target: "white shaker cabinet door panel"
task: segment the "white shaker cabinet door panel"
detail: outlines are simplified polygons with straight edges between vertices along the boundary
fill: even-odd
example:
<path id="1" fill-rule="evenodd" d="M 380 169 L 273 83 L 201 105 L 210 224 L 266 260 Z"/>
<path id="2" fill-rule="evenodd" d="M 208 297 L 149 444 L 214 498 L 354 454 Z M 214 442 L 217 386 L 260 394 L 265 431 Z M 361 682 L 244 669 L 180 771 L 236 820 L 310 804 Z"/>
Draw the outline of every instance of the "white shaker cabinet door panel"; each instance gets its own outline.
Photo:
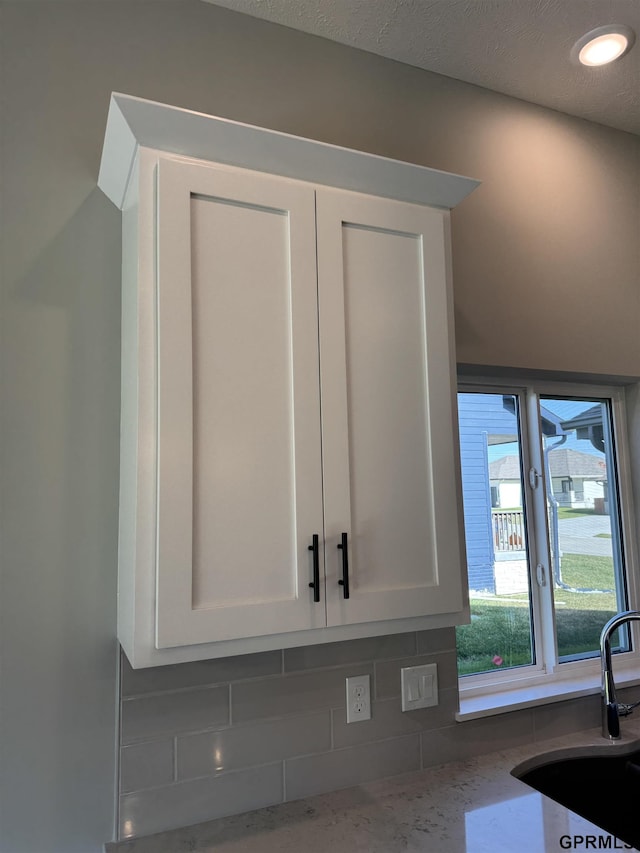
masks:
<path id="1" fill-rule="evenodd" d="M 460 609 L 459 537 L 454 455 L 454 435 L 446 294 L 446 212 L 339 191 L 317 191 L 318 260 L 325 508 L 325 547 L 328 626 L 450 612 Z M 349 598 L 345 598 L 343 537 L 347 533 Z"/>
<path id="2" fill-rule="evenodd" d="M 309 550 L 314 532 L 322 542 L 322 516 L 314 204 L 314 190 L 289 181 L 251 173 L 163 159 L 159 162 L 157 242 L 158 250 L 158 462 L 156 646 L 160 648 L 307 629 L 325 625 L 324 592 L 316 604 L 311 588 L 313 557 Z"/>

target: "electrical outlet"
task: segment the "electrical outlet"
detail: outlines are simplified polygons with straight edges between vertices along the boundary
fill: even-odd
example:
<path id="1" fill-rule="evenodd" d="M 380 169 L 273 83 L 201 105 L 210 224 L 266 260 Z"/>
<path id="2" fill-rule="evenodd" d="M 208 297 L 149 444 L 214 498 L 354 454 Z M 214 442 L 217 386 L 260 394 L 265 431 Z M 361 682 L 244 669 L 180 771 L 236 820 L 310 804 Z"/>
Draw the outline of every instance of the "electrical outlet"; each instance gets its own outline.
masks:
<path id="1" fill-rule="evenodd" d="M 346 693 L 347 723 L 351 723 L 371 719 L 370 679 L 369 675 L 357 676 L 346 678 Z"/>

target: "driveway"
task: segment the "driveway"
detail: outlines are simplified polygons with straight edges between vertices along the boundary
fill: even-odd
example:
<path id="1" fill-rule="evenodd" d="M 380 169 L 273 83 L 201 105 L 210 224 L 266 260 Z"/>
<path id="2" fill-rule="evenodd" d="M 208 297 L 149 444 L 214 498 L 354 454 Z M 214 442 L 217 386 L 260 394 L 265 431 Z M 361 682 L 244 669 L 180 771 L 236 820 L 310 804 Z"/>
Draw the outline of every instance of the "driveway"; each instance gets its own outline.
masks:
<path id="1" fill-rule="evenodd" d="M 612 543 L 610 538 L 599 537 L 599 534 L 611 534 L 610 518 L 606 515 L 590 515 L 558 520 L 558 524 L 561 552 L 568 553 L 601 556 L 612 556 Z"/>

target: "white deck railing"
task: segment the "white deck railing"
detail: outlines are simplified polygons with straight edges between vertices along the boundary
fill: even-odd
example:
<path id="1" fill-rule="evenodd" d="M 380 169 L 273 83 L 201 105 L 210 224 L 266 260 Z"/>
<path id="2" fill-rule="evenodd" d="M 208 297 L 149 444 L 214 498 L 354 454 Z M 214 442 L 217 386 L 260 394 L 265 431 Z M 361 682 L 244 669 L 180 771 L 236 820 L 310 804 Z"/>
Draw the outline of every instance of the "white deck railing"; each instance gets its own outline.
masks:
<path id="1" fill-rule="evenodd" d="M 492 517 L 495 550 L 500 552 L 517 551 L 523 551 L 525 547 L 524 515 L 522 510 L 507 510 L 509 511 L 493 510 Z"/>

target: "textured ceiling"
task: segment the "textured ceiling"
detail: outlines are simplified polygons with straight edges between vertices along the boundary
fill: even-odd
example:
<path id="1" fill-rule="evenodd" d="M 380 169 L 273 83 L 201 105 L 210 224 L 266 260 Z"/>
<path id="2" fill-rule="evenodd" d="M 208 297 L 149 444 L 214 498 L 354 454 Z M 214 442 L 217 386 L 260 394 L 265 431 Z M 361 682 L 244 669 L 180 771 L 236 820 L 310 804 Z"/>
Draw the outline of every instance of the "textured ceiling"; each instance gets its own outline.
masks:
<path id="1" fill-rule="evenodd" d="M 640 0 L 206 0 L 214 4 L 350 45 L 379 55 L 640 135 Z M 570 50 L 577 39 L 592 28 L 613 23 L 625 23 L 639 36 L 633 50 L 607 68 L 584 68 L 571 62 Z"/>

